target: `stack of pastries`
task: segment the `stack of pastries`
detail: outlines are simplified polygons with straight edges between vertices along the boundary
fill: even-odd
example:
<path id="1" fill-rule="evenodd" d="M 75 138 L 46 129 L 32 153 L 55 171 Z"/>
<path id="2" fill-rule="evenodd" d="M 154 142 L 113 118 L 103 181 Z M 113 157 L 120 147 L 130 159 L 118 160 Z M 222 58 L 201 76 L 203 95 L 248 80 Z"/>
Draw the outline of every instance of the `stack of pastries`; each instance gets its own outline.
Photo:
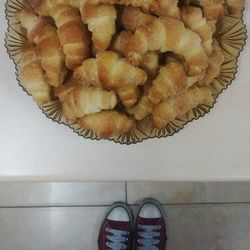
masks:
<path id="1" fill-rule="evenodd" d="M 165 126 L 171 121 L 201 104 L 210 105 L 214 102 L 210 84 L 220 73 L 220 68 L 224 61 L 223 53 L 215 36 L 217 22 L 226 14 L 239 14 L 243 9 L 243 0 L 96 0 L 38 0 L 32 9 L 22 8 L 16 15 L 27 35 L 28 42 L 23 51 L 20 65 L 20 78 L 22 86 L 32 95 L 35 102 L 41 106 L 53 100 L 59 100 L 62 104 L 63 113 L 68 120 L 77 122 L 84 128 L 89 129 L 102 138 L 110 138 L 131 131 L 139 121 L 151 115 L 154 128 L 161 128 Z"/>

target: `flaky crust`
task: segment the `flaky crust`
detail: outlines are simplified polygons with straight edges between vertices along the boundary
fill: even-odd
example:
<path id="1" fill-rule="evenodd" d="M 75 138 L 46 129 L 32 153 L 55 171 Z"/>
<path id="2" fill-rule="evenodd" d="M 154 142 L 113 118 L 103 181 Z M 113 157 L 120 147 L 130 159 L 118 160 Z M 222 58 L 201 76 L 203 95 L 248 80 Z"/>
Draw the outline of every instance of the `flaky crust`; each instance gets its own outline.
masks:
<path id="1" fill-rule="evenodd" d="M 206 69 L 208 65 L 208 58 L 204 49 L 201 43 L 200 37 L 195 33 L 189 29 L 185 28 L 184 24 L 180 21 L 172 18 L 167 17 L 165 18 L 158 18 L 151 22 L 146 25 L 141 26 L 137 28 L 134 34 L 122 32 L 116 39 L 118 39 L 114 43 L 113 47 L 117 49 L 118 47 L 122 54 L 128 58 L 133 64 L 139 64 L 142 60 L 142 55 L 149 51 L 158 51 L 162 52 L 171 51 L 183 56 L 187 62 L 189 75 L 198 75 L 203 73 Z"/>
<path id="2" fill-rule="evenodd" d="M 213 50 L 210 56 L 209 57 L 209 65 L 203 79 L 200 82 L 199 80 L 199 85 L 203 85 L 208 86 L 220 73 L 221 66 L 223 63 L 225 59 L 221 49 L 217 40 L 215 38 L 213 41 Z"/>
<path id="3" fill-rule="evenodd" d="M 41 61 L 42 67 L 46 74 L 46 77 L 50 85 L 56 87 L 63 83 L 65 77 L 67 72 L 64 62 L 65 61 L 65 57 L 57 35 L 56 30 L 54 27 L 38 17 L 37 17 L 35 13 L 31 11 L 26 9 L 22 9 L 19 14 L 19 18 L 22 25 L 27 30 L 27 34 L 29 41 L 37 45 L 37 53 Z"/>
<path id="4" fill-rule="evenodd" d="M 159 71 L 160 63 L 160 57 L 159 52 L 153 51 L 149 51 L 142 56 L 142 60 L 139 66 L 144 70 L 147 72 L 149 79 L 151 79 L 153 80 L 157 75 Z"/>
<path id="5" fill-rule="evenodd" d="M 152 104 L 157 104 L 162 101 L 166 100 L 170 97 L 176 96 L 177 94 L 181 94 L 185 92 L 191 86 L 198 81 L 197 77 L 187 77 L 186 73 L 184 69 L 183 65 L 177 62 L 170 62 L 165 66 L 161 68 L 157 77 L 153 82 L 151 88 L 149 88 L 148 93 L 148 97 Z"/>
<path id="6" fill-rule="evenodd" d="M 149 81 L 147 88 L 145 88 L 143 95 L 135 106 L 129 109 L 127 109 L 128 113 L 134 115 L 136 120 L 141 120 L 148 116 L 148 115 L 152 114 L 154 107 L 160 103 L 174 97 L 178 95 L 183 95 L 188 89 L 190 87 L 196 83 L 199 78 L 194 76 L 195 77 L 188 77 L 184 69 L 183 65 L 179 63 L 175 60 L 172 60 L 165 66 L 161 68 L 158 75 L 155 80 L 151 83 Z"/>
<path id="7" fill-rule="evenodd" d="M 59 87 L 54 88 L 54 95 L 59 98 L 60 101 L 63 102 L 64 102 L 68 94 L 77 87 L 78 87 L 82 86 L 76 82 L 71 76 L 64 84 L 59 86 Z"/>
<path id="8" fill-rule="evenodd" d="M 103 138 L 108 138 L 119 135 L 123 133 L 125 133 L 129 131 L 135 126 L 135 122 L 131 119 L 125 115 L 115 111 L 104 111 L 93 115 L 89 115 L 81 118 L 77 122 L 83 127 L 91 130 L 95 133 L 100 137 Z"/>
<path id="9" fill-rule="evenodd" d="M 94 46 L 96 50 L 100 50 L 102 51 L 107 49 L 110 45 L 112 37 L 116 30 L 115 24 L 117 15 L 115 7 L 113 5 L 105 4 L 96 4 L 92 1 L 78 0 L 39 0 L 35 6 L 36 11 L 39 15 L 44 16 L 50 15 L 50 10 L 54 8 L 58 8 L 61 4 L 71 6 L 80 10 L 82 19 L 83 22 L 88 25 L 88 29 L 92 32 L 92 39 Z"/>
<path id="10" fill-rule="evenodd" d="M 97 113 L 103 110 L 113 109 L 117 103 L 117 99 L 116 94 L 112 91 L 106 91 L 99 88 L 93 87 L 88 87 L 80 86 L 82 87 L 77 87 L 70 91 L 66 97 L 63 103 L 63 112 L 66 117 L 71 120 L 82 117 L 86 115 Z"/>
<path id="11" fill-rule="evenodd" d="M 227 6 L 229 14 L 234 15 L 240 14 L 242 12 L 245 1 L 246 0 L 225 0 L 225 2 Z"/>
<path id="12" fill-rule="evenodd" d="M 224 16 L 225 13 L 223 3 L 224 5 L 224 0 L 192 0 L 188 2 L 193 2 L 198 4 L 202 7 L 204 15 L 205 16 L 207 20 L 216 20 L 216 21 L 220 18 Z"/>
<path id="13" fill-rule="evenodd" d="M 108 51 L 103 52 L 99 52 L 96 57 L 96 59 L 93 58 L 85 60 L 81 66 L 77 68 L 74 72 L 74 78 L 80 83 L 86 82 L 96 86 L 99 86 L 105 89 L 115 89 L 127 86 L 131 86 L 136 87 L 145 83 L 147 79 L 147 74 L 143 70 L 131 65 L 126 59 L 120 58 L 118 54 L 114 52 Z"/>
<path id="14" fill-rule="evenodd" d="M 139 88 L 137 87 L 125 86 L 127 87 L 122 87 L 117 89 L 116 92 L 120 100 L 124 106 L 128 108 L 133 106 L 138 100 L 141 94 L 141 92 Z"/>
<path id="15" fill-rule="evenodd" d="M 136 8 L 132 6 L 127 6 L 121 11 L 120 22 L 125 29 L 130 31 L 134 31 L 139 27 L 143 25 L 145 25 L 153 21 L 156 17 L 152 15 L 143 13 L 140 9 L 141 8 Z"/>
<path id="16" fill-rule="evenodd" d="M 190 88 L 187 92 L 180 96 L 175 97 L 171 98 L 166 101 L 159 104 L 154 107 L 153 114 L 153 123 L 156 128 L 161 128 L 167 125 L 167 123 L 179 116 L 181 116 L 188 112 L 190 110 L 196 107 L 201 104 L 210 105 L 214 102 L 213 101 L 212 92 L 210 88 L 204 87 L 199 87 L 193 86 L 195 87 Z"/>
<path id="17" fill-rule="evenodd" d="M 62 4 L 54 7 L 50 9 L 49 15 L 54 19 L 57 27 L 57 33 L 65 55 L 66 56 L 65 61 L 66 66 L 70 69 L 73 69 L 81 65 L 83 60 L 89 57 L 90 53 L 90 47 L 89 49 L 90 41 L 90 36 L 86 26 L 82 23 L 79 11 L 68 5 Z"/>
<path id="18" fill-rule="evenodd" d="M 41 65 L 37 56 L 36 52 L 36 48 L 33 46 L 25 49 L 24 49 L 20 65 L 20 75 L 21 85 L 25 88 L 28 93 L 32 95 L 33 99 L 37 104 L 38 106 L 42 106 L 43 104 L 48 103 L 51 99 L 50 93 L 51 89 L 47 82 L 46 82 L 44 74 L 42 70 Z"/>
<path id="19" fill-rule="evenodd" d="M 135 119 L 140 121 L 147 117 L 148 115 L 152 114 L 153 110 L 153 106 L 154 106 L 149 99 L 147 93 L 145 93 L 140 99 L 138 102 L 134 107 L 130 108 L 127 109 L 127 112 L 135 117 Z"/>
<path id="20" fill-rule="evenodd" d="M 82 21 L 88 25 L 88 29 L 92 32 L 92 38 L 93 44 L 96 50 L 104 51 L 104 50 L 108 49 L 111 43 L 112 37 L 114 33 L 115 35 L 116 29 L 115 23 L 116 21 L 117 13 L 115 7 L 111 5 L 102 4 L 98 5 L 94 5 L 87 2 L 81 8 Z"/>
<path id="21" fill-rule="evenodd" d="M 169 16 L 178 19 L 180 19 L 180 11 L 177 5 L 179 1 L 175 0 L 91 0 L 90 2 L 94 4 L 103 3 L 109 4 L 113 4 L 130 5 L 134 7 L 138 7 L 142 8 L 145 12 L 151 12 L 156 15 L 165 16 Z"/>
<path id="22" fill-rule="evenodd" d="M 159 68 L 159 52 L 155 51 L 149 51 L 142 55 L 139 66 L 141 68 L 147 72 L 149 78 L 155 78 L 158 72 Z M 116 35 L 113 40 L 113 42 L 111 48 L 115 51 L 122 55 L 126 54 L 126 53 L 128 42 L 133 37 L 133 33 L 130 31 L 123 31 L 120 33 L 116 34 Z"/>
<path id="23" fill-rule="evenodd" d="M 71 6 L 75 8 L 80 8 L 80 7 L 85 0 L 37 0 L 36 4 L 34 6 L 35 11 L 41 16 L 49 16 L 50 12 L 50 10 L 56 6 L 63 4 L 63 5 L 67 5 Z"/>
<path id="24" fill-rule="evenodd" d="M 181 11 L 182 20 L 186 26 L 187 27 L 198 34 L 201 38 L 202 40 L 202 44 L 207 54 L 210 55 L 212 51 L 212 40 L 213 34 L 212 30 L 210 26 L 207 22 L 206 18 L 203 17 L 202 11 L 201 9 L 197 7 L 188 6 L 182 8 Z"/>

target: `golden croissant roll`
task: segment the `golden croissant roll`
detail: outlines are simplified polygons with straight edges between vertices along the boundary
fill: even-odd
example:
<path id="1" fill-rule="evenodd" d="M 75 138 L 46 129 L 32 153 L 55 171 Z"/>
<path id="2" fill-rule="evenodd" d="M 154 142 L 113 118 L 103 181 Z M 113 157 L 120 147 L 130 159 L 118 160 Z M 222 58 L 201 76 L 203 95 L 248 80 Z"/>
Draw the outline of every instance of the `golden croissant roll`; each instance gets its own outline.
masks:
<path id="1" fill-rule="evenodd" d="M 213 33 L 211 28 L 207 22 L 206 18 L 203 17 L 202 11 L 200 8 L 196 7 L 188 6 L 189 7 L 185 7 L 181 8 L 181 11 L 182 19 L 185 25 L 190 29 L 195 32 L 200 36 L 202 40 L 202 44 L 207 54 L 210 55 L 212 51 L 212 41 Z"/>
<path id="2" fill-rule="evenodd" d="M 202 7 L 204 15 L 205 16 L 207 20 L 217 20 L 222 17 L 223 17 L 225 13 L 224 8 L 224 4 L 225 0 L 186 0 L 187 4 L 193 3 Z"/>
<path id="3" fill-rule="evenodd" d="M 205 17 L 209 20 L 217 20 L 222 17 L 223 17 L 225 12 L 224 11 L 223 0 L 201 0 L 201 5 L 202 5 Z"/>
<path id="4" fill-rule="evenodd" d="M 130 31 L 134 31 L 139 27 L 143 25 L 145 25 L 151 22 L 155 19 L 157 18 L 157 17 L 150 14 L 146 14 L 139 9 L 141 8 L 136 8 L 131 6 L 127 6 L 121 11 L 120 22 L 125 29 Z"/>
<path id="5" fill-rule="evenodd" d="M 88 87 L 80 86 L 82 87 L 77 87 L 70 91 L 66 97 L 63 103 L 63 112 L 66 117 L 71 120 L 85 116 L 90 114 L 97 113 L 103 110 L 113 109 L 117 103 L 117 99 L 116 95 L 114 91 L 105 91 L 100 88 L 92 87 Z"/>
<path id="6" fill-rule="evenodd" d="M 153 106 L 154 106 L 150 101 L 146 92 L 140 99 L 136 105 L 134 107 L 130 108 L 127 109 L 127 112 L 135 117 L 136 120 L 142 120 L 148 116 L 148 115 L 152 114 L 153 110 Z"/>
<path id="7" fill-rule="evenodd" d="M 69 5 L 80 10 L 82 19 L 84 23 L 88 24 L 88 28 L 92 33 L 92 38 L 94 46 L 97 50 L 106 50 L 110 45 L 112 37 L 116 30 L 115 24 L 117 15 L 115 7 L 111 5 L 107 4 L 96 4 L 91 1 L 79 0 L 39 0 L 35 6 L 36 12 L 43 16 L 49 15 L 50 9 L 52 8 L 56 8 L 58 5 L 63 4 Z"/>
<path id="8" fill-rule="evenodd" d="M 127 86 L 123 87 L 116 89 L 116 92 L 120 100 L 124 106 L 128 108 L 133 106 L 138 100 L 140 96 L 141 93 L 139 88 L 138 87 L 130 86 Z"/>
<path id="9" fill-rule="evenodd" d="M 155 51 L 148 51 L 143 55 L 139 65 L 142 69 L 146 71 L 150 79 L 151 78 L 155 78 L 158 72 L 159 68 L 159 52 Z M 127 42 L 133 37 L 133 33 L 130 31 L 121 31 L 123 32 L 119 33 L 114 37 L 111 49 L 123 55 L 125 50 L 126 51 Z"/>
<path id="10" fill-rule="evenodd" d="M 176 95 L 180 94 L 184 92 L 191 86 L 195 83 L 196 83 L 198 79 L 196 76 L 192 77 L 187 77 L 186 73 L 184 69 L 183 65 L 177 62 L 170 62 L 165 66 L 161 68 L 157 77 L 153 82 L 151 88 L 149 88 L 148 93 L 148 97 L 152 104 L 158 104 L 158 103 Z"/>
<path id="11" fill-rule="evenodd" d="M 127 34 L 127 32 L 125 37 L 121 32 L 121 38 L 116 38 L 119 42 L 120 49 L 121 49 L 123 54 L 134 64 L 139 64 L 142 60 L 142 55 L 149 51 L 159 51 L 163 53 L 169 51 L 171 51 L 184 57 L 188 66 L 188 75 L 198 75 L 204 72 L 207 67 L 208 63 L 208 58 L 204 49 L 201 43 L 199 35 L 184 26 L 183 22 L 172 18 L 167 17 L 165 18 L 158 18 L 151 22 L 136 29 L 135 33 L 132 35 Z"/>
<path id="12" fill-rule="evenodd" d="M 61 5 L 67 5 L 71 6 L 75 8 L 80 8 L 80 7 L 85 0 L 37 0 L 34 6 L 34 10 L 37 11 L 35 12 L 41 16 L 49 16 L 50 14 L 50 10 L 56 6 Z"/>
<path id="13" fill-rule="evenodd" d="M 159 64 L 160 56 L 158 52 L 154 51 L 149 51 L 142 56 L 142 60 L 139 66 L 144 70 L 147 72 L 148 76 L 150 79 L 154 79 L 157 75 L 159 70 Z"/>
<path id="14" fill-rule="evenodd" d="M 221 49 L 216 39 L 214 39 L 213 42 L 213 50 L 210 56 L 209 57 L 209 65 L 203 79 L 200 82 L 199 80 L 199 85 L 204 85 L 206 86 L 210 84 L 220 73 L 221 66 L 223 63 L 225 59 Z"/>
<path id="15" fill-rule="evenodd" d="M 73 78 L 69 78 L 65 83 L 55 88 L 54 89 L 54 95 L 59 98 L 60 101 L 63 102 L 64 102 L 64 101 L 69 93 L 77 87 L 81 87 L 81 85 L 76 82 Z"/>
<path id="16" fill-rule="evenodd" d="M 85 116 L 79 119 L 78 122 L 82 127 L 92 130 L 95 133 L 100 137 L 103 138 L 109 138 L 115 136 L 131 131 L 135 125 L 134 120 L 131 119 L 124 114 L 114 111 L 102 111 L 102 112 L 91 115 Z"/>
<path id="17" fill-rule="evenodd" d="M 28 93 L 32 95 L 33 99 L 38 105 L 39 106 L 41 106 L 51 100 L 51 98 L 50 94 L 51 88 L 46 81 L 38 58 L 36 52 L 36 48 L 33 46 L 23 50 L 22 58 L 20 64 L 20 84 L 25 88 Z"/>
<path id="18" fill-rule="evenodd" d="M 169 16 L 178 19 L 180 19 L 180 11 L 178 5 L 177 7 L 178 1 L 179 0 L 91 0 L 89 1 L 93 4 L 105 3 L 108 4 L 113 4 L 126 5 L 126 6 L 130 5 L 134 7 L 138 7 L 143 9 L 146 12 L 151 12 L 156 15 L 163 16 Z"/>
<path id="19" fill-rule="evenodd" d="M 232 15 L 236 14 L 240 14 L 242 12 L 244 5 L 245 0 L 225 0 L 225 2 L 227 6 L 229 14 L 233 14 Z"/>
<path id="20" fill-rule="evenodd" d="M 146 72 L 139 68 L 132 65 L 124 58 L 120 58 L 118 54 L 109 50 L 104 52 L 99 52 L 95 58 L 91 58 L 84 61 L 83 64 L 74 71 L 74 78 L 80 83 L 89 83 L 95 86 L 99 86 L 105 89 L 116 89 L 127 86 L 136 87 L 145 83 L 147 79 L 147 75 Z"/>
<path id="21" fill-rule="evenodd" d="M 140 62 L 139 67 L 146 71 L 148 75 L 148 81 L 152 81 L 156 76 L 159 70 L 159 67 L 160 53 L 156 51 L 149 51 L 144 54 L 143 54 Z M 133 33 L 130 31 L 121 31 L 123 32 L 119 33 L 114 37 L 111 49 L 123 55 L 125 50 L 126 52 L 127 41 L 133 37 Z"/>
<path id="22" fill-rule="evenodd" d="M 88 25 L 88 29 L 92 32 L 92 38 L 93 44 L 96 50 L 100 50 L 102 51 L 108 49 L 111 43 L 112 37 L 114 33 L 115 35 L 116 29 L 115 23 L 116 21 L 117 13 L 115 7 L 111 5 L 99 4 L 101 5 L 93 5 L 87 2 L 81 8 L 82 21 Z"/>
<path id="23" fill-rule="evenodd" d="M 66 56 L 65 61 L 66 66 L 70 69 L 74 69 L 78 66 L 80 66 L 83 60 L 89 57 L 90 51 L 89 45 L 90 43 L 90 39 L 88 31 L 84 24 L 82 23 L 79 11 L 76 9 L 68 5 L 61 4 L 54 7 L 50 10 L 49 14 L 55 21 L 57 28 L 57 33 L 65 55 Z"/>
<path id="24" fill-rule="evenodd" d="M 126 56 L 127 49 L 128 45 L 128 43 L 133 37 L 133 32 L 129 31 L 122 31 L 122 32 L 115 34 L 115 35 L 112 42 L 111 47 L 112 50 L 119 53 L 120 54 Z"/>
<path id="25" fill-rule="evenodd" d="M 153 112 L 153 123 L 156 128 L 161 128 L 167 125 L 167 123 L 173 120 L 177 117 L 183 115 L 192 109 L 196 107 L 201 104 L 210 105 L 212 105 L 214 99 L 213 98 L 211 89 L 207 87 L 199 87 L 193 86 L 185 93 L 183 95 L 174 97 L 167 100 L 155 106 Z"/>
<path id="26" fill-rule="evenodd" d="M 52 86 L 56 87 L 63 83 L 65 77 L 67 72 L 64 62 L 65 61 L 65 57 L 58 38 L 56 31 L 54 27 L 38 17 L 35 13 L 31 11 L 26 9 L 22 9 L 19 14 L 19 18 L 22 26 L 27 30 L 27 36 L 29 41 L 37 45 L 37 53 L 41 62 L 42 67 L 45 72 L 48 83 Z"/>

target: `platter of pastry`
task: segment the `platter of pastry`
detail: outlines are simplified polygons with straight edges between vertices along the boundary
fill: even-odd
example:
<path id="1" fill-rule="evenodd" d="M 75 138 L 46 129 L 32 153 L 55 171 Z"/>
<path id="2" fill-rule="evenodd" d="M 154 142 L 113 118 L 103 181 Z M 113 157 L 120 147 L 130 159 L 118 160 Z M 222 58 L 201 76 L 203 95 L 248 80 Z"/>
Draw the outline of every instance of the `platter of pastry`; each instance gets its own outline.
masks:
<path id="1" fill-rule="evenodd" d="M 92 139 L 107 139 L 124 144 L 138 143 L 148 138 L 165 137 L 177 133 L 189 122 L 204 116 L 214 105 L 218 96 L 234 80 L 237 70 L 237 60 L 246 40 L 246 29 L 242 19 L 244 4 L 244 0 L 99 0 L 8 0 L 6 4 L 6 17 L 8 21 L 8 30 L 6 38 L 6 48 L 16 67 L 17 80 L 22 88 L 30 95 L 46 116 L 54 121 L 68 126 L 81 136 Z"/>

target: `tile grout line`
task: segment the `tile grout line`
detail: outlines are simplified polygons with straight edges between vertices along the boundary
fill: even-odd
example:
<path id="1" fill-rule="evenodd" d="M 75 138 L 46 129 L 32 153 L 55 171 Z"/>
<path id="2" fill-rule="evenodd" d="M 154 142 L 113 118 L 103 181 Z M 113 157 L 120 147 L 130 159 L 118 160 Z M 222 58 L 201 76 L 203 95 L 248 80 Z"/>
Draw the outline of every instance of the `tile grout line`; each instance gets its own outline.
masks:
<path id="1" fill-rule="evenodd" d="M 104 204 L 102 205 L 57 205 L 31 206 L 0 206 L 0 209 L 10 209 L 35 208 L 76 208 L 101 207 L 108 207 L 112 204 Z M 202 205 L 233 205 L 250 204 L 250 202 L 215 202 L 211 203 L 162 203 L 163 206 L 183 206 Z M 134 206 L 140 205 L 136 203 L 133 204 L 129 204 L 129 205 Z"/>
<path id="2" fill-rule="evenodd" d="M 250 204 L 250 202 L 206 202 L 208 203 L 204 202 L 200 202 L 202 203 L 161 203 L 161 205 L 166 206 L 190 206 L 195 205 L 193 206 L 202 205 L 242 205 L 246 204 L 244 205 Z M 130 204 L 128 205 L 135 206 L 140 205 L 140 203 L 132 203 L 134 204 Z"/>
<path id="3" fill-rule="evenodd" d="M 128 203 L 128 199 L 127 186 L 127 180 L 125 183 L 125 201 L 127 205 Z"/>

